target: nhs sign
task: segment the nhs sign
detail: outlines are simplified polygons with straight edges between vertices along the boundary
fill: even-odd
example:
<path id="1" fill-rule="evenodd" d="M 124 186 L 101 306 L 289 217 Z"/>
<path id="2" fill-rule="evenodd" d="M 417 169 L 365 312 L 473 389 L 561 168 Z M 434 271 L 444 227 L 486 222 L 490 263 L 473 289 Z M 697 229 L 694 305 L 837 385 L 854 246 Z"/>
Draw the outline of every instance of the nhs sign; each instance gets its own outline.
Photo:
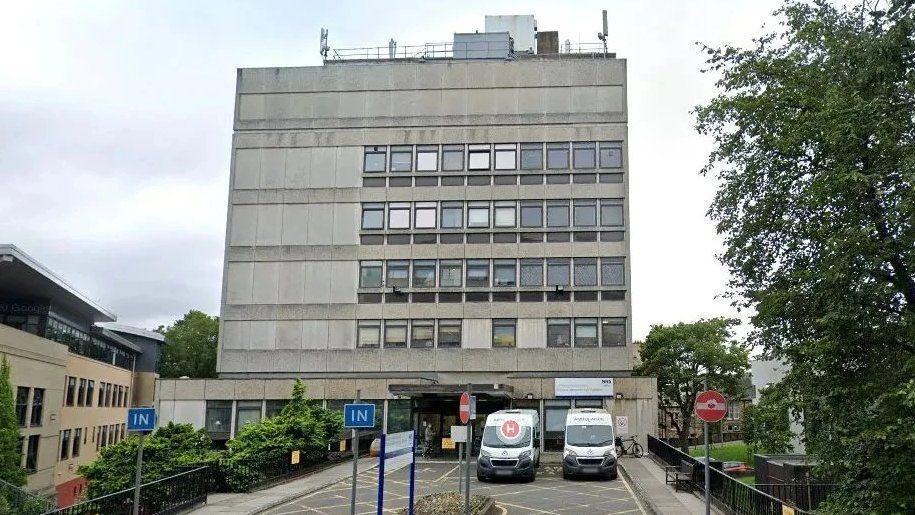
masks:
<path id="1" fill-rule="evenodd" d="M 370 428 L 374 427 L 375 409 L 375 405 L 370 403 L 362 403 L 358 404 L 344 404 L 344 427 L 349 428 Z"/>
<path id="2" fill-rule="evenodd" d="M 146 432 L 150 432 L 155 429 L 156 421 L 156 413 L 155 408 L 131 408 L 128 410 L 127 425 L 127 431 Z"/>

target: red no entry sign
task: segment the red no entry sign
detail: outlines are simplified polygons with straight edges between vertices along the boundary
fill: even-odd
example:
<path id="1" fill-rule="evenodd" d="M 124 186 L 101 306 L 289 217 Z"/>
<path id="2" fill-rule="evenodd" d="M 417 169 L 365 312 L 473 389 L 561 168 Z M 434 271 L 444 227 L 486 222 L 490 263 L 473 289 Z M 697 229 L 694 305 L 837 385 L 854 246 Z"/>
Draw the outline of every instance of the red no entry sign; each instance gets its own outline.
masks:
<path id="1" fill-rule="evenodd" d="M 470 416 L 470 396 L 467 392 L 463 392 L 460 397 L 459 408 L 459 417 L 462 424 L 467 424 L 469 420 Z"/>
<path id="2" fill-rule="evenodd" d="M 707 390 L 700 393 L 697 397 L 695 403 L 695 412 L 699 419 L 709 423 L 721 421 L 726 415 L 727 411 L 727 401 L 723 395 L 716 391 L 712 390 Z"/>

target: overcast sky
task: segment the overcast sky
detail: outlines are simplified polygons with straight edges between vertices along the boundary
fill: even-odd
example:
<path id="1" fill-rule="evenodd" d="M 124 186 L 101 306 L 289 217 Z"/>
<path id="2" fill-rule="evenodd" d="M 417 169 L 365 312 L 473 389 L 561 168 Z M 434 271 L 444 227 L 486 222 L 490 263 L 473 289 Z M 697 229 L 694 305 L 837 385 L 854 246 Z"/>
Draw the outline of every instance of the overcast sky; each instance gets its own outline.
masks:
<path id="1" fill-rule="evenodd" d="M 403 45 L 450 40 L 452 33 L 483 29 L 484 14 L 535 14 L 540 30 L 559 30 L 561 40 L 596 42 L 602 8 L 609 9 L 609 50 L 628 60 L 633 321 L 635 338 L 643 338 L 651 325 L 733 313 L 721 296 L 728 276 L 714 258 L 720 244 L 705 213 L 715 186 L 698 175 L 711 144 L 694 132 L 691 108 L 714 95 L 713 78 L 700 73 L 703 56 L 694 42 L 748 44 L 777 6 L 773 1 L 746 1 L 462 2 L 401 2 L 390 0 L 383 2 L 185 2 L 9 2 L 0 18 L 0 111 L 0 243 L 14 243 L 119 316 L 119 322 L 152 328 L 171 322 L 191 308 L 217 314 L 219 309 L 235 79 L 237 67 L 321 65 L 318 50 L 319 28 L 329 28 L 331 47 L 385 46 L 391 37 Z"/>

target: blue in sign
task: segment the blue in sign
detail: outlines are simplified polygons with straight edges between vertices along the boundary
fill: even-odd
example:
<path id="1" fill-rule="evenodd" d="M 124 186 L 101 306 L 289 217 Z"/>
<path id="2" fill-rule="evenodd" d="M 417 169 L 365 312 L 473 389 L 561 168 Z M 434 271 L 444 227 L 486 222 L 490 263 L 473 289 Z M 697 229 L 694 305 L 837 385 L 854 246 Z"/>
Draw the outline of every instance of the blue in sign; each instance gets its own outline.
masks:
<path id="1" fill-rule="evenodd" d="M 155 408 L 131 408 L 128 410 L 127 431 L 150 432 L 155 429 L 156 419 L 156 415 Z"/>
<path id="2" fill-rule="evenodd" d="M 344 404 L 344 426 L 347 428 L 370 428 L 374 427 L 375 405 L 370 403 L 362 403 L 358 404 Z"/>

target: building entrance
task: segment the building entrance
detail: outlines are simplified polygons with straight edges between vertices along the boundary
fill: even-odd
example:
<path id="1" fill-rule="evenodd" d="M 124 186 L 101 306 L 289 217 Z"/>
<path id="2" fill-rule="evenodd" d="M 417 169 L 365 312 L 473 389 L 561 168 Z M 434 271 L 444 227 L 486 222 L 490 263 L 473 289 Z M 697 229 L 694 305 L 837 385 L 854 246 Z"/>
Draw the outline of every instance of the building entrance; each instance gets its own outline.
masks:
<path id="1" fill-rule="evenodd" d="M 457 447 L 451 439 L 451 426 L 461 425 L 458 414 L 458 397 L 449 395 L 424 395 L 411 399 L 411 410 L 412 426 L 417 438 L 417 451 L 422 457 L 457 459 Z M 476 454 L 482 429 L 487 415 L 501 409 L 509 408 L 509 399 L 501 398 L 495 398 L 480 394 L 477 398 L 477 418 L 474 422 L 474 446 L 472 452 Z"/>

